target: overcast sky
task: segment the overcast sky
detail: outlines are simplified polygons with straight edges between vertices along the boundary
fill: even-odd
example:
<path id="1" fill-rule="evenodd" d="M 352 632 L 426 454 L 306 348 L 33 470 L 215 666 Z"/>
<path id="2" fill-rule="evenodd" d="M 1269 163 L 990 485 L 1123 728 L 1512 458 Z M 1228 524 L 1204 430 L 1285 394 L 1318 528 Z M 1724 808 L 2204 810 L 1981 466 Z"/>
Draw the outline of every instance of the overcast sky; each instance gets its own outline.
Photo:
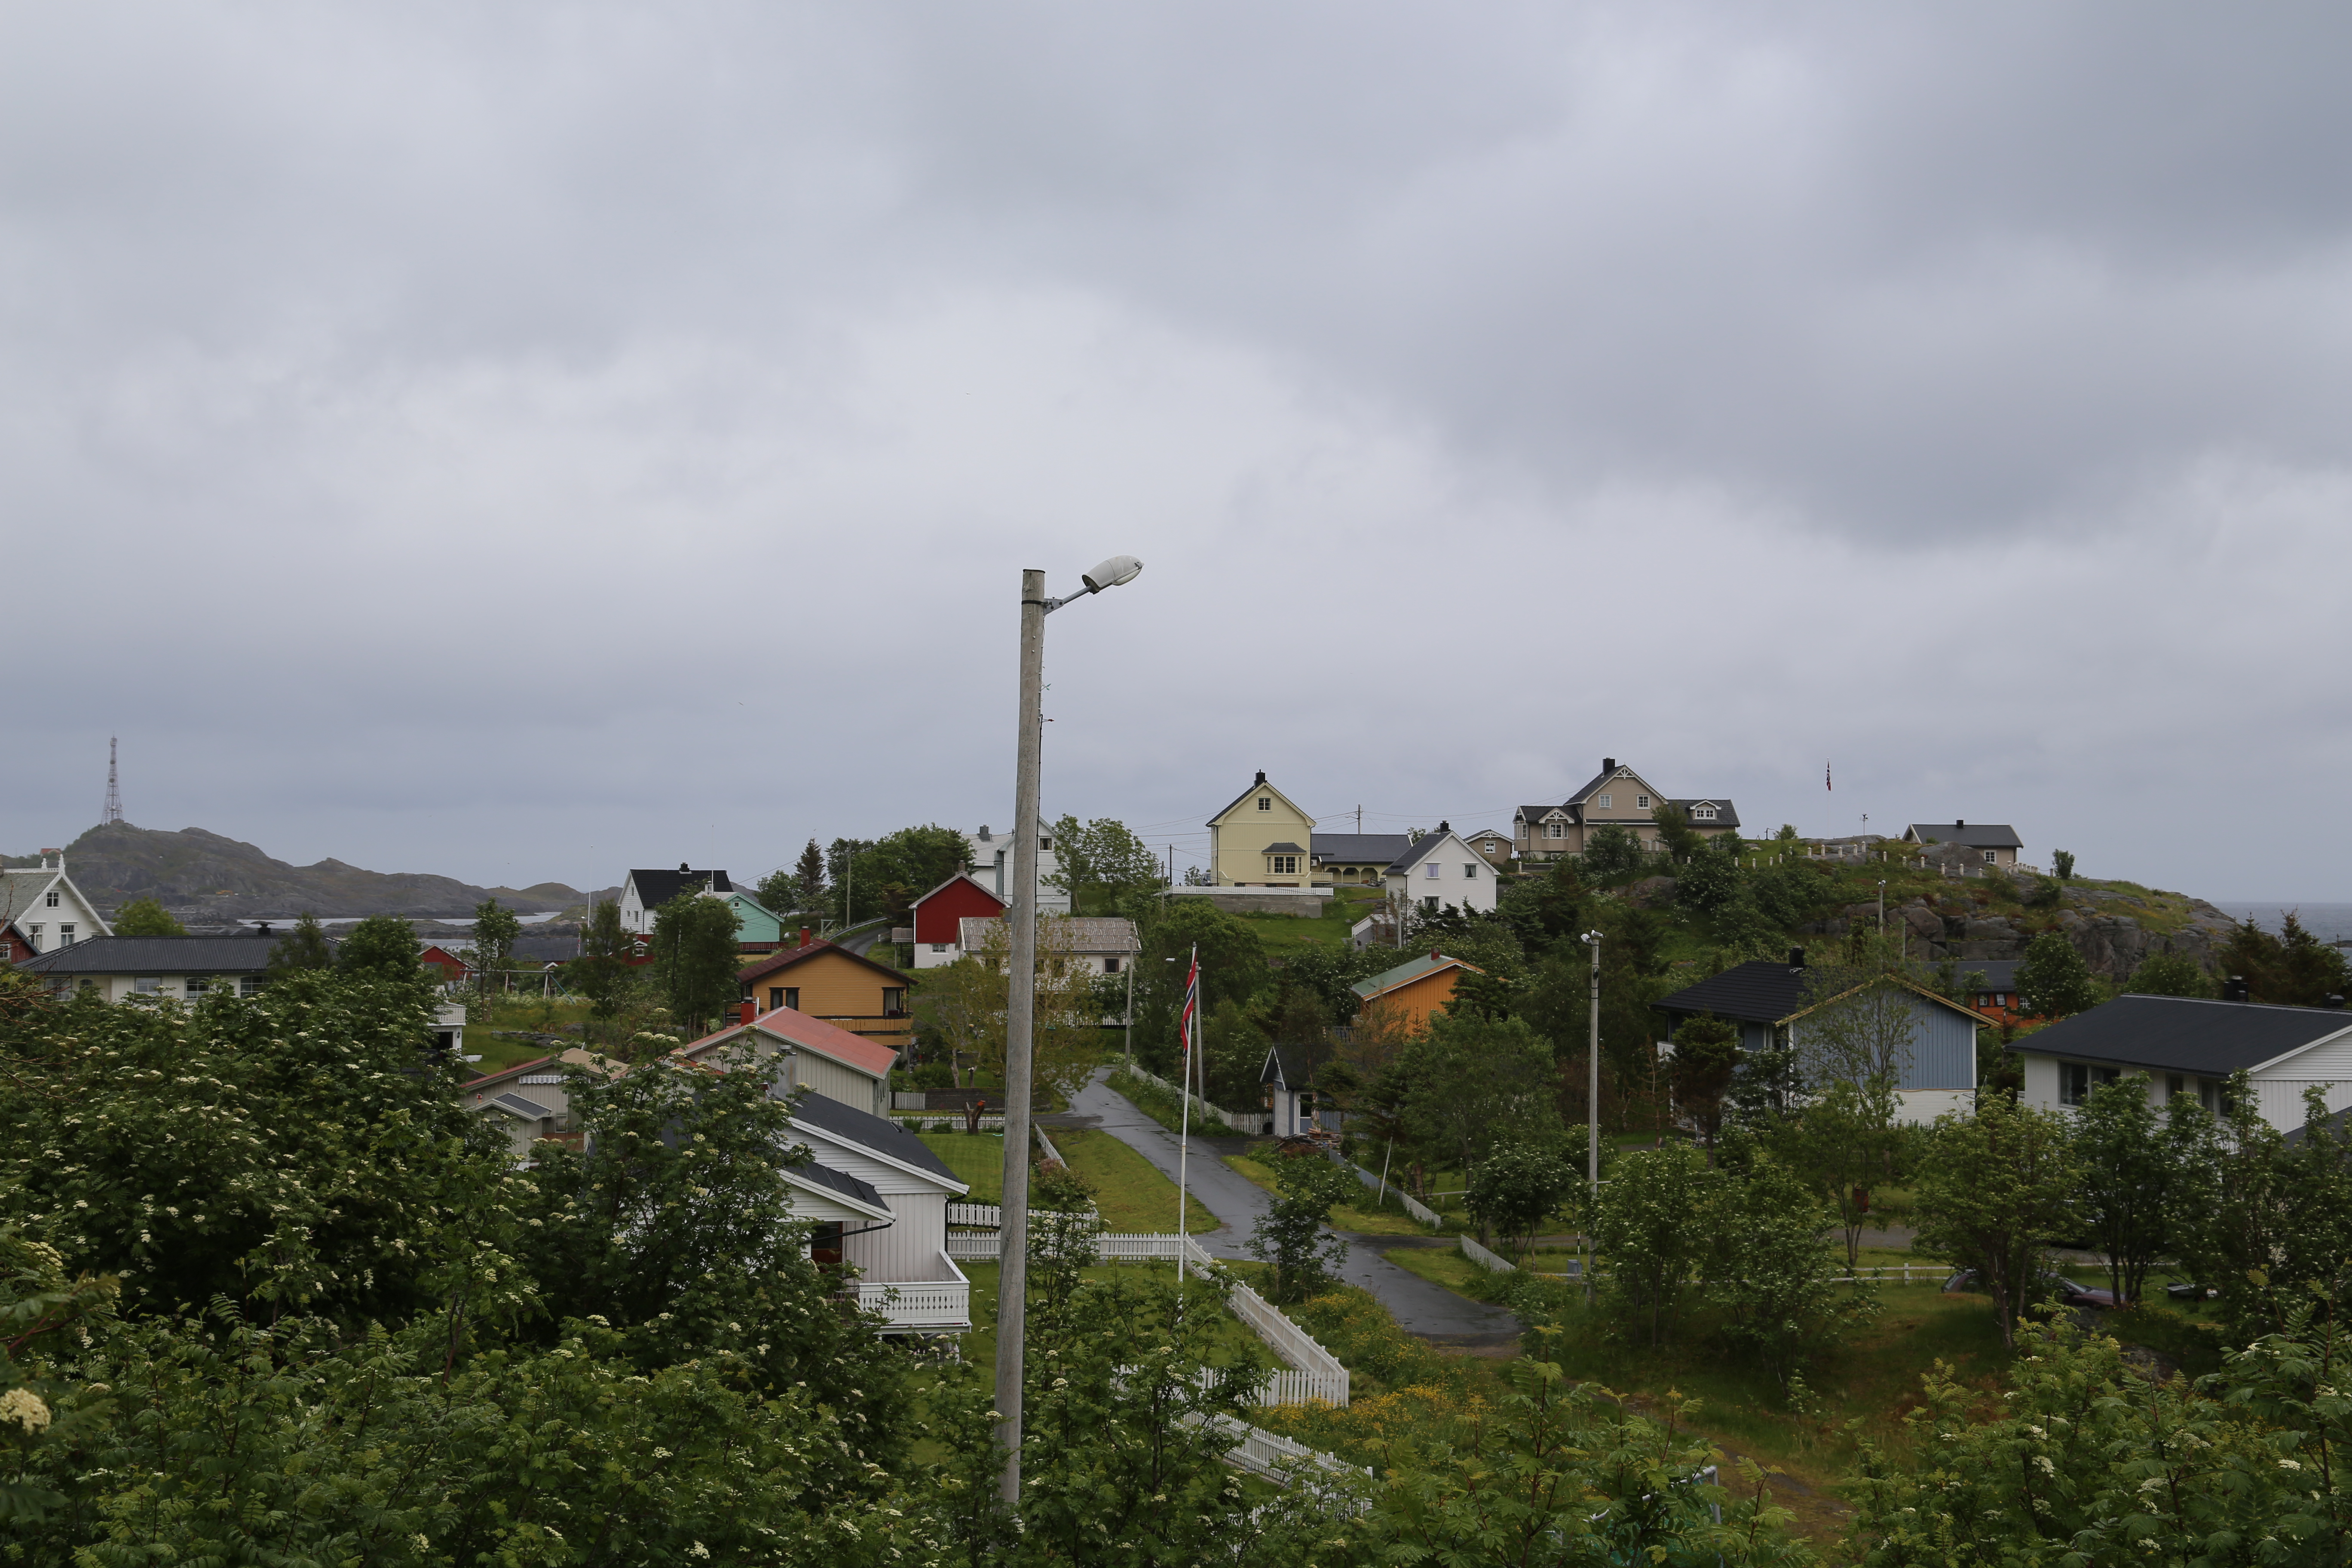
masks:
<path id="1" fill-rule="evenodd" d="M 1614 755 L 1674 795 L 1728 795 L 1751 831 L 1850 832 L 1953 816 L 2015 824 L 2032 858 L 2223 898 L 2352 899 L 2345 591 L 2352 557 L 2352 17 L 2336 6 L 1307 5 L 0 5 L 0 620 L 9 648 L 0 848 L 64 843 L 98 819 L 109 733 L 121 735 L 129 819 L 231 834 L 288 859 L 585 887 L 684 858 L 756 877 L 810 837 L 1010 819 L 1019 571 L 1140 555 L 1142 578 L 1050 621 L 1046 809 L 1121 817 L 1184 859 L 1257 768 L 1328 825 L 1506 826 L 1513 805 L 1558 800 Z"/>

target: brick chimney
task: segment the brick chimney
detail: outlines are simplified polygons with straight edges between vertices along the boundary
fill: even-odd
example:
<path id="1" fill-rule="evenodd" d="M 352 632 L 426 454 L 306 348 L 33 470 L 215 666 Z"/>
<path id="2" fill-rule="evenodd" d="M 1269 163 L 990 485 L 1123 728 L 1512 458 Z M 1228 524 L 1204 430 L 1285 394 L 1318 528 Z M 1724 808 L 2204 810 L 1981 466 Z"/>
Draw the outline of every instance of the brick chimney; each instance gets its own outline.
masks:
<path id="1" fill-rule="evenodd" d="M 751 1000 L 745 1000 L 740 1004 L 740 1020 L 741 1024 L 748 1025 L 751 1024 L 759 1014 L 756 1003 Z"/>
<path id="2" fill-rule="evenodd" d="M 813 939 L 811 928 L 803 925 L 799 932 L 799 947 L 803 948 L 811 947 Z"/>

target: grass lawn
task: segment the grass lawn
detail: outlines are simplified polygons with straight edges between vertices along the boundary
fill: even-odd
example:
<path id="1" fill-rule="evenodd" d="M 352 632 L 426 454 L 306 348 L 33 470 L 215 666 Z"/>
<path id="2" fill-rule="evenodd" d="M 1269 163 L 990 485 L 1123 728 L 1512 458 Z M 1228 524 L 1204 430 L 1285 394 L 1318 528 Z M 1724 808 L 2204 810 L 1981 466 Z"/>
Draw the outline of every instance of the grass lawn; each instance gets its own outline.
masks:
<path id="1" fill-rule="evenodd" d="M 1401 1208 L 1392 1196 L 1387 1205 L 1372 1207 L 1372 1193 L 1365 1192 L 1361 1206 L 1343 1205 L 1333 1207 L 1330 1223 L 1334 1229 L 1360 1233 L 1402 1235 L 1435 1235 Z M 1227 1155 L 1223 1163 L 1268 1192 L 1280 1192 L 1271 1167 L 1262 1159 L 1246 1155 Z"/>
<path id="2" fill-rule="evenodd" d="M 958 1265 L 971 1280 L 973 1330 L 962 1337 L 961 1353 L 964 1360 L 986 1369 L 994 1363 L 997 1297 L 1000 1265 L 992 1260 L 960 1261 Z M 1251 1329 L 1228 1312 L 1220 1312 L 1220 1325 L 1210 1360 L 1218 1364 L 1257 1364 L 1271 1368 L 1280 1364 Z M 1145 1272 L 1173 1281 L 1174 1264 L 1149 1263 L 1104 1264 L 1083 1271 L 1088 1279 L 1108 1279 L 1123 1273 Z"/>
<path id="3" fill-rule="evenodd" d="M 970 1184 L 971 1189 L 961 1201 L 978 1204 L 996 1204 L 1002 1202 L 1004 1141 L 1002 1132 L 962 1133 L 918 1132 L 919 1140 L 940 1156 L 959 1179 Z"/>
<path id="4" fill-rule="evenodd" d="M 466 1063 L 470 1069 L 484 1075 L 498 1073 L 539 1058 L 559 1054 L 541 1043 L 504 1037 L 493 1032 L 493 1025 L 469 1023 L 464 1027 L 462 1052 L 468 1057 L 478 1055 L 481 1060 Z"/>
<path id="5" fill-rule="evenodd" d="M 1455 1248 L 1424 1247 L 1398 1247 L 1381 1253 L 1387 1260 L 1433 1283 L 1476 1300 L 1492 1299 L 1486 1283 L 1492 1278 Z"/>
<path id="6" fill-rule="evenodd" d="M 1182 1105 L 1173 1091 L 1161 1089 L 1158 1085 L 1115 1069 L 1105 1085 L 1125 1099 L 1171 1133 L 1182 1134 L 1188 1131 Z M 1220 1121 L 1204 1124 L 1195 1106 L 1190 1121 L 1189 1132 L 1208 1136 L 1232 1136 L 1234 1130 Z"/>
<path id="7" fill-rule="evenodd" d="M 1348 896 L 1359 890 L 1351 889 L 1329 901 L 1325 914 L 1318 919 L 1270 914 L 1243 914 L 1237 916 L 1258 938 L 1268 958 L 1279 959 L 1286 953 L 1313 946 L 1345 946 L 1354 922 L 1380 908 L 1380 896 L 1369 893 L 1360 897 Z"/>
<path id="8" fill-rule="evenodd" d="M 1049 1134 L 1072 1170 L 1096 1186 L 1097 1205 L 1108 1231 L 1119 1234 L 1165 1234 L 1176 1215 L 1177 1185 L 1141 1155 L 1110 1134 L 1097 1131 L 1074 1130 Z M 1186 1194 L 1187 1231 L 1197 1233 L 1214 1231 L 1221 1222 L 1193 1194 Z"/>

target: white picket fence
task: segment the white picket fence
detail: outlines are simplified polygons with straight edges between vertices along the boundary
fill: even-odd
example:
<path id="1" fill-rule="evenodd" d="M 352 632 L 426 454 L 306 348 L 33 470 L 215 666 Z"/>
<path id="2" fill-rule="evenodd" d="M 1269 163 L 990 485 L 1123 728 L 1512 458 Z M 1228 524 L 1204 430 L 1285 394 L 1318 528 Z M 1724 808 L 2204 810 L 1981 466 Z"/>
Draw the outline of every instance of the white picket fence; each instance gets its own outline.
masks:
<path id="1" fill-rule="evenodd" d="M 1310 1467 L 1337 1478 L 1372 1474 L 1369 1469 L 1358 1470 L 1336 1457 L 1225 1415 L 1212 1418 L 1218 1428 L 1238 1439 L 1223 1457 L 1228 1465 L 1286 1486 L 1302 1468 Z"/>
<path id="2" fill-rule="evenodd" d="M 1263 1135 L 1271 1132 L 1273 1119 L 1272 1112 L 1234 1112 L 1213 1105 L 1198 1095 L 1183 1089 L 1139 1067 L 1129 1066 L 1122 1069 L 1191 1103 L 1196 1118 L 1204 1117 L 1222 1122 L 1237 1132 Z"/>
<path id="3" fill-rule="evenodd" d="M 1949 1277 L 1953 1270 L 1949 1264 L 1929 1264 L 1875 1267 L 1863 1269 L 1856 1273 L 1834 1278 L 1828 1282 L 1834 1284 L 1874 1282 L 1898 1282 L 1907 1284 L 1916 1282 L 1937 1283 Z"/>
<path id="4" fill-rule="evenodd" d="M 947 1223 L 952 1226 L 957 1225 L 999 1228 L 1002 1225 L 1002 1206 L 992 1204 L 950 1204 L 947 1205 Z M 1032 1211 L 1030 1216 L 1033 1221 L 1050 1220 L 1079 1217 L 1049 1211 Z"/>
<path id="5" fill-rule="evenodd" d="M 967 1131 L 967 1121 L 962 1112 L 937 1112 L 914 1116 L 901 1110 L 894 1114 L 893 1119 L 903 1130 L 919 1132 L 934 1131 L 960 1132 Z M 1003 1113 L 991 1112 L 981 1115 L 977 1122 L 981 1131 L 1002 1132 L 1005 1125 Z"/>
<path id="6" fill-rule="evenodd" d="M 1433 1228 L 1443 1228 L 1445 1222 L 1442 1216 L 1406 1194 L 1401 1187 L 1389 1184 L 1385 1189 L 1399 1200 L 1407 1214 L 1418 1221 Z M 1383 1184 L 1379 1177 L 1360 1166 L 1343 1161 L 1365 1186 L 1380 1193 Z"/>
<path id="7" fill-rule="evenodd" d="M 1459 1237 L 1459 1248 L 1462 1254 L 1479 1268 L 1493 1272 L 1516 1272 L 1516 1266 L 1482 1246 L 1465 1233 Z"/>
<path id="8" fill-rule="evenodd" d="M 1296 1369 L 1297 1396 L 1270 1399 L 1267 1403 L 1297 1403 L 1312 1397 L 1343 1408 L 1349 1404 L 1349 1371 L 1305 1331 L 1245 1285 L 1235 1286 L 1229 1300 L 1235 1312 L 1283 1360 Z"/>

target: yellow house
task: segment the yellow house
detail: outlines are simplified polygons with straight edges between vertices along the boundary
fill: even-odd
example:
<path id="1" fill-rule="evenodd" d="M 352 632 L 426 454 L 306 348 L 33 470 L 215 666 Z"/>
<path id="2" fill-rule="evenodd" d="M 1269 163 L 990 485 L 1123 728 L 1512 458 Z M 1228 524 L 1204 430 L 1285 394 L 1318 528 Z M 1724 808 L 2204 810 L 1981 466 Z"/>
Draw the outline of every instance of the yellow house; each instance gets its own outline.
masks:
<path id="1" fill-rule="evenodd" d="M 1209 821 L 1211 869 L 1215 886 L 1310 888 L 1314 820 L 1267 782 L 1265 772 L 1259 771 L 1252 786 Z"/>
<path id="2" fill-rule="evenodd" d="M 1418 956 L 1351 987 L 1360 999 L 1360 1018 L 1375 1028 L 1393 1028 L 1403 1034 L 1415 1035 L 1427 1031 L 1429 1016 L 1450 1005 L 1462 973 L 1486 973 L 1433 949 L 1424 957 Z"/>
<path id="3" fill-rule="evenodd" d="M 908 1001 L 908 976 L 826 941 L 805 941 L 803 945 L 786 949 L 739 971 L 742 1001 L 753 1003 L 761 1014 L 785 1008 L 823 1020 L 897 1052 L 911 1041 L 913 1024 Z"/>

